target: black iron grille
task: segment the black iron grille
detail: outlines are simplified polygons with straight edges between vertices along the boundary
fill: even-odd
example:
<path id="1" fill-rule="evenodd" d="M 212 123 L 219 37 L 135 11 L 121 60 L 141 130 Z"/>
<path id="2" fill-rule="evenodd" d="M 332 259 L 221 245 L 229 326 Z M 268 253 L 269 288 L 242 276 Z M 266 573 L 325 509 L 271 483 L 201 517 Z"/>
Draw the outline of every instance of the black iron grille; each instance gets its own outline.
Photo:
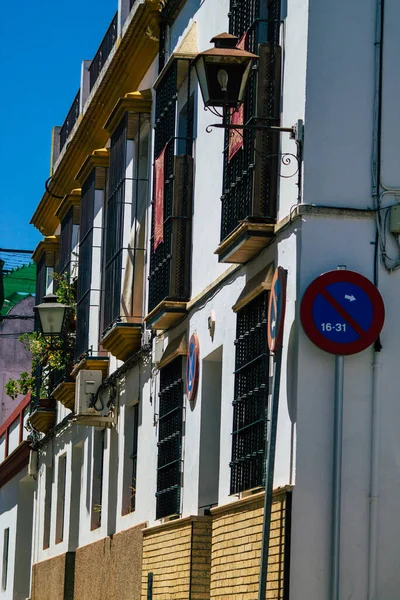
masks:
<path id="1" fill-rule="evenodd" d="M 126 176 L 127 130 L 127 113 L 113 134 L 111 140 L 108 199 L 107 208 L 106 241 L 105 257 L 106 261 L 105 270 L 104 330 L 108 328 L 120 316 L 121 281 L 123 250 L 125 186 Z"/>
<path id="2" fill-rule="evenodd" d="M 237 329 L 235 371 L 235 388 L 233 406 L 232 459 L 230 464 L 231 470 L 231 494 L 255 488 L 263 485 L 265 476 L 265 459 L 267 416 L 268 378 L 267 315 L 268 293 L 264 292 L 238 312 L 237 319 Z"/>
<path id="3" fill-rule="evenodd" d="M 276 145 L 278 140 L 275 133 L 246 130 L 243 134 L 243 148 L 228 161 L 229 131 L 225 136 L 221 231 L 221 241 L 229 236 L 242 220 L 253 217 L 273 220 L 276 215 L 276 190 L 277 166 Z M 229 19 L 230 24 L 229 31 L 241 39 L 247 33 L 245 49 L 258 54 L 260 44 L 269 42 L 272 49 L 264 60 L 259 61 L 258 70 L 252 70 L 244 102 L 244 124 L 258 117 L 263 117 L 263 123 L 269 125 L 279 125 L 279 108 L 275 96 L 280 93 L 276 88 L 277 52 L 276 48 L 279 43 L 280 21 L 280 0 L 270 0 L 266 2 L 259 0 L 231 0 Z M 227 113 L 224 120 L 228 120 Z"/>
<path id="4" fill-rule="evenodd" d="M 82 187 L 81 202 L 81 221 L 80 228 L 78 281 L 77 288 L 77 318 L 76 341 L 75 355 L 77 359 L 88 350 L 89 338 L 90 289 L 91 291 L 92 267 L 93 231 L 95 197 L 96 175 L 96 170 L 94 168 Z"/>
<path id="5" fill-rule="evenodd" d="M 130 505 L 131 512 L 135 511 L 136 506 L 137 484 L 137 466 L 138 444 L 138 438 L 139 416 L 139 404 L 136 404 L 133 408 L 134 412 L 133 419 L 134 420 L 133 427 L 132 454 L 131 456 L 132 462 L 131 492 Z"/>
<path id="6" fill-rule="evenodd" d="M 160 371 L 159 416 L 159 423 L 157 481 L 156 506 L 156 518 L 159 519 L 168 516 L 180 514 L 181 465 L 183 418 L 183 398 L 182 357 L 178 357 Z"/>
<path id="7" fill-rule="evenodd" d="M 147 134 L 143 134 L 143 128 L 149 120 L 149 114 L 127 112 L 112 136 L 111 140 L 107 214 L 105 261 L 105 279 L 104 292 L 105 296 L 104 313 L 104 331 L 125 317 L 135 318 L 139 323 L 143 316 L 142 298 L 144 254 L 145 248 L 144 221 L 145 207 L 147 199 L 148 172 L 147 165 Z M 123 270 L 127 263 L 128 257 L 133 269 L 131 285 L 134 299 L 131 306 L 124 306 L 123 315 L 121 309 L 121 301 Z M 128 147 L 128 142 L 134 140 L 134 147 L 131 177 L 127 177 Z M 127 233 L 131 229 L 132 239 L 127 240 Z"/>
<path id="8" fill-rule="evenodd" d="M 117 39 L 118 17 L 118 11 L 114 16 L 108 29 L 93 59 L 89 68 L 90 77 L 90 91 L 96 82 L 113 47 Z"/>
<path id="9" fill-rule="evenodd" d="M 155 139 L 154 159 L 156 159 L 165 147 L 164 220 L 164 240 L 154 251 L 154 211 L 153 209 L 149 285 L 149 311 L 153 310 L 159 303 L 166 299 L 172 299 L 176 301 L 187 301 L 189 294 L 190 236 L 191 202 L 192 145 L 193 127 L 193 115 L 188 115 L 185 135 L 181 137 L 177 136 L 176 110 L 177 94 L 177 79 L 178 61 L 174 61 L 157 89 Z M 175 156 L 176 141 L 183 142 L 185 154 Z M 190 104 L 190 86 L 188 86 L 188 105 L 193 112 L 193 104 Z M 188 73 L 190 68 L 187 62 Z"/>
<path id="10" fill-rule="evenodd" d="M 61 223 L 60 242 L 59 273 L 65 275 L 69 280 L 72 274 L 76 275 L 76 269 L 78 262 L 78 256 L 73 251 L 73 243 L 75 243 L 74 236 L 74 226 L 79 225 L 79 207 L 75 206 L 71 206 Z"/>
<path id="11" fill-rule="evenodd" d="M 77 120 L 79 116 L 80 92 L 80 88 L 75 97 L 65 120 L 60 130 L 59 137 L 60 135 L 60 153 L 64 146 Z"/>

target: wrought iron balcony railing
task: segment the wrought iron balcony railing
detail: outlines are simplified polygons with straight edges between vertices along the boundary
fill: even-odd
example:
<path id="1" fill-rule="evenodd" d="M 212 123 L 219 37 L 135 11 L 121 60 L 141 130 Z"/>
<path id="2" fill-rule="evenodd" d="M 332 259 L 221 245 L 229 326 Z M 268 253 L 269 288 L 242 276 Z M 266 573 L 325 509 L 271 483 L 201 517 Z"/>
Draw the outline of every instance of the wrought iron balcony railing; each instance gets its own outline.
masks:
<path id="1" fill-rule="evenodd" d="M 80 88 L 76 95 L 60 131 L 60 152 L 65 145 L 68 138 L 79 116 L 80 94 Z"/>
<path id="2" fill-rule="evenodd" d="M 108 29 L 93 59 L 89 68 L 90 78 L 90 91 L 96 82 L 113 47 L 117 39 L 118 19 L 118 11 L 114 16 Z"/>

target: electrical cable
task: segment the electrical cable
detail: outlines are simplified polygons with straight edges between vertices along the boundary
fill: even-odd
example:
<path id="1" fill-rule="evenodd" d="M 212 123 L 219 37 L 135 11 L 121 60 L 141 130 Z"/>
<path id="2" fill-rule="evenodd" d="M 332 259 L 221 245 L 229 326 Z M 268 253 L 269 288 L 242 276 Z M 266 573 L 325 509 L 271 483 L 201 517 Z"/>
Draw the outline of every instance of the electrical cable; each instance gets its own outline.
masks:
<path id="1" fill-rule="evenodd" d="M 49 188 L 49 182 L 51 181 L 52 177 L 51 175 L 45 182 L 45 187 L 46 191 L 51 197 L 62 200 L 64 197 L 65 196 L 60 196 L 52 193 Z"/>

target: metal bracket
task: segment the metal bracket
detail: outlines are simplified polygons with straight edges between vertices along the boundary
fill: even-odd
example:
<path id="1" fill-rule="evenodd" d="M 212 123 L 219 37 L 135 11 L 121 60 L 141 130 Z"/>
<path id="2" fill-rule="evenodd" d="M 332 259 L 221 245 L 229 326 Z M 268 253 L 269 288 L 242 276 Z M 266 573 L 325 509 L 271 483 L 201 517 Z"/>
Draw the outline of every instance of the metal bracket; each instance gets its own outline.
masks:
<path id="1" fill-rule="evenodd" d="M 298 191 L 297 202 L 301 203 L 302 173 L 303 150 L 304 138 L 304 123 L 301 118 L 291 127 L 284 127 L 268 125 L 261 122 L 268 120 L 256 117 L 253 117 L 245 124 L 217 123 L 209 125 L 206 129 L 207 133 L 211 133 L 213 128 L 218 128 L 227 130 L 246 131 L 267 131 L 281 133 L 290 133 L 290 139 L 294 139 L 297 147 L 296 154 L 287 152 L 270 155 L 271 156 L 279 156 L 284 166 L 289 166 L 294 158 L 297 163 L 297 167 L 295 171 L 287 176 L 279 172 L 279 177 L 286 179 L 291 178 L 297 175 L 297 181 Z"/>

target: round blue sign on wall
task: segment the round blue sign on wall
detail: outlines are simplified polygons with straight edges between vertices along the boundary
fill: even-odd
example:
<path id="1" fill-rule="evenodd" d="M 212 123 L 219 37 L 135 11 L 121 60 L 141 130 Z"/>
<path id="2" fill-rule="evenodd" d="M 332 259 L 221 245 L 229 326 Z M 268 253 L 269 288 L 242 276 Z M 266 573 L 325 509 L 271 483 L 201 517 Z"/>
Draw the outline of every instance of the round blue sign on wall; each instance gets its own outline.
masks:
<path id="1" fill-rule="evenodd" d="M 194 401 L 196 396 L 198 383 L 199 373 L 199 341 L 198 337 L 195 332 L 190 338 L 189 347 L 187 358 L 186 373 L 186 388 L 187 396 L 189 401 Z"/>
<path id="2" fill-rule="evenodd" d="M 371 345 L 377 338 L 382 328 L 384 321 L 384 306 L 382 298 L 376 287 L 365 277 L 355 272 L 344 270 L 335 270 L 322 275 L 312 282 L 304 294 L 301 306 L 301 320 L 305 331 L 309 338 L 320 348 L 331 353 L 341 355 L 347 355 L 359 352 Z"/>

